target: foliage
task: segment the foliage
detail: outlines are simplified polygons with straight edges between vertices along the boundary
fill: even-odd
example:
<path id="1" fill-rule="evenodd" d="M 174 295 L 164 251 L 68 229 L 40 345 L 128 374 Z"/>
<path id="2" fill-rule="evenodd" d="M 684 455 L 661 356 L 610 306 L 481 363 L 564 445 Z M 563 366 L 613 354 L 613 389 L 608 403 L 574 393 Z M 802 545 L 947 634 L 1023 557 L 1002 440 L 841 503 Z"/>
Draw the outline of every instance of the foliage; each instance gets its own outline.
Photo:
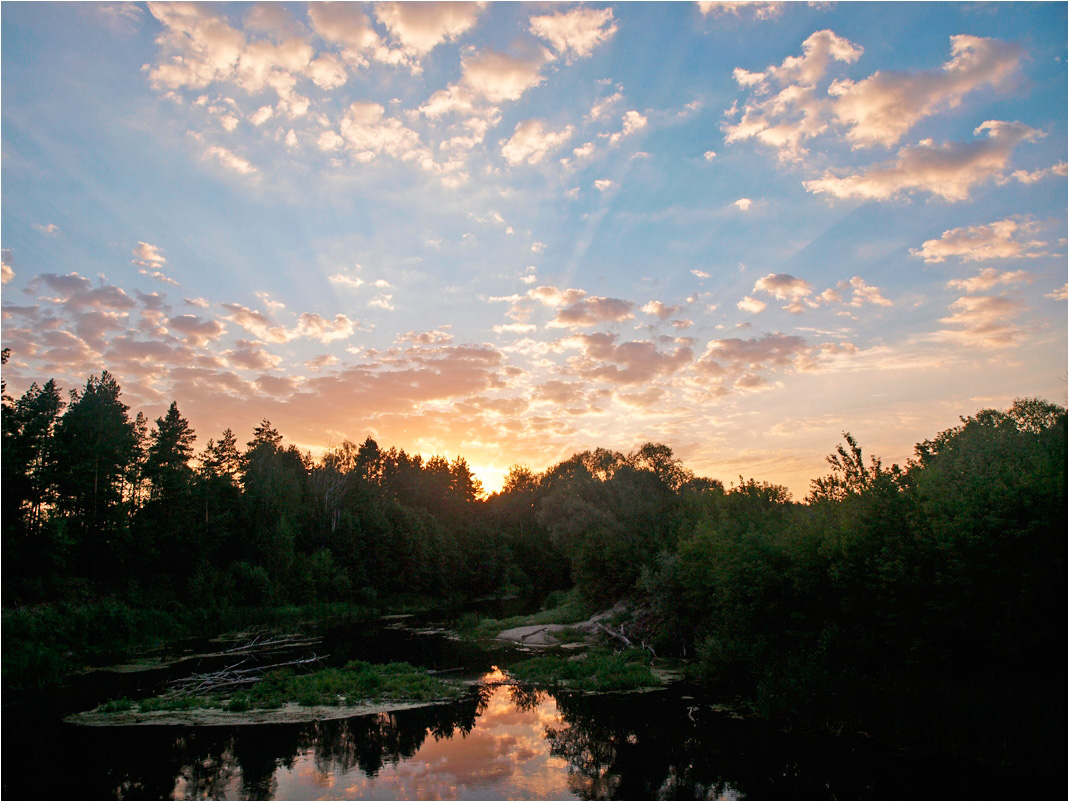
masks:
<path id="1" fill-rule="evenodd" d="M 567 658 L 557 655 L 544 655 L 521 662 L 509 667 L 509 673 L 521 681 L 553 687 L 562 687 L 566 689 L 603 692 L 655 687 L 662 684 L 647 666 L 648 654 L 636 649 L 617 654 L 603 650 L 593 650 L 582 656 Z"/>
<path id="2" fill-rule="evenodd" d="M 308 707 L 317 706 L 357 705 L 370 701 L 430 701 L 456 698 L 463 692 L 461 687 L 433 676 L 407 663 L 372 664 L 361 661 L 353 661 L 340 668 L 326 668 L 307 674 L 297 674 L 288 668 L 273 669 L 248 689 L 229 694 L 220 693 L 194 694 L 167 693 L 142 700 L 136 704 L 140 712 L 173 711 L 209 708 L 224 708 L 232 712 L 242 712 L 252 709 L 274 709 L 290 703 Z M 133 709 L 134 703 L 124 698 L 110 701 L 97 708 L 97 712 L 108 713 L 123 712 Z"/>
<path id="3" fill-rule="evenodd" d="M 626 597 L 640 613 L 635 634 L 664 654 L 696 658 L 699 675 L 741 697 L 755 713 L 821 728 L 847 726 L 941 740 L 981 753 L 1043 754 L 1041 740 L 1056 729 L 1052 711 L 1035 701 L 1055 695 L 1063 679 L 1061 606 L 1065 589 L 1066 410 L 1039 399 L 1019 399 L 1007 410 L 986 409 L 918 444 L 908 465 L 886 467 L 847 432 L 828 458 L 830 473 L 815 480 L 804 503 L 795 503 L 783 487 L 742 477 L 731 486 L 690 474 L 664 444 L 648 443 L 629 453 L 600 448 L 582 452 L 540 473 L 514 465 L 501 492 L 485 498 L 466 461 L 346 441 L 317 461 L 292 445 L 265 419 L 243 449 L 229 428 L 193 457 L 194 434 L 174 401 L 152 427 L 142 413 L 132 420 L 116 379 L 105 370 L 65 397 L 53 380 L 2 402 L 3 676 L 5 689 L 51 684 L 80 665 L 171 638 L 255 619 L 267 607 L 296 617 L 323 611 L 368 610 L 403 595 L 458 604 L 511 589 L 547 602 L 542 613 L 500 621 L 465 618 L 459 628 L 475 637 L 530 623 L 576 623 Z M 988 723 L 977 723 L 969 705 L 982 694 Z"/>

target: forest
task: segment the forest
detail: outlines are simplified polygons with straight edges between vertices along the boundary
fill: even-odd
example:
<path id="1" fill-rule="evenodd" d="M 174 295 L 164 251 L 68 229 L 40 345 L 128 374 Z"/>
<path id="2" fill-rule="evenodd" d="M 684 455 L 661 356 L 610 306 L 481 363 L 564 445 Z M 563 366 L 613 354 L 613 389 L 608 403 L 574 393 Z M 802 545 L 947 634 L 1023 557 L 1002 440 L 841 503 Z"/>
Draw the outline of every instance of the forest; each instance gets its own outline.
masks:
<path id="1" fill-rule="evenodd" d="M 514 465 L 501 492 L 486 496 L 464 459 L 424 458 L 373 441 L 345 442 L 316 459 L 294 447 L 265 419 L 244 443 L 229 428 L 196 447 L 197 438 L 176 402 L 156 421 L 130 415 L 115 377 L 106 371 L 65 394 L 54 380 L 2 401 L 3 677 L 5 691 L 49 686 L 83 663 L 171 638 L 222 631 L 242 611 L 293 607 L 333 610 L 350 605 L 388 611 L 415 600 L 461 606 L 475 599 L 507 595 L 543 599 L 554 591 L 574 590 L 593 611 L 626 599 L 634 613 L 633 630 L 659 655 L 684 658 L 693 679 L 733 699 L 751 715 L 812 731 L 862 731 L 1029 766 L 1050 757 L 1065 730 L 1060 700 L 1065 680 L 1066 409 L 1038 398 L 1017 399 L 1008 410 L 983 409 L 917 445 L 909 464 L 885 466 L 846 432 L 804 500 L 794 501 L 784 487 L 748 478 L 729 483 L 693 475 L 664 444 L 648 443 L 628 453 L 602 449 L 580 453 L 540 473 Z"/>

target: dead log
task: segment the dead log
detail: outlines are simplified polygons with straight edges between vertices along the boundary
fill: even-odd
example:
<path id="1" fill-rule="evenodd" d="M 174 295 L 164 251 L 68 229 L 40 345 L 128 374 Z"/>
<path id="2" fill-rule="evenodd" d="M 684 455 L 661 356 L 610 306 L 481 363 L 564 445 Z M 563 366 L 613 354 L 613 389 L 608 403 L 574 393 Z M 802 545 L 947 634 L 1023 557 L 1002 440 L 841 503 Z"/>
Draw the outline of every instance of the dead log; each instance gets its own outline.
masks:
<path id="1" fill-rule="evenodd" d="M 629 648 L 635 648 L 633 643 L 622 632 L 616 632 L 600 622 L 595 622 L 595 624 L 599 629 L 615 639 L 619 640 Z"/>

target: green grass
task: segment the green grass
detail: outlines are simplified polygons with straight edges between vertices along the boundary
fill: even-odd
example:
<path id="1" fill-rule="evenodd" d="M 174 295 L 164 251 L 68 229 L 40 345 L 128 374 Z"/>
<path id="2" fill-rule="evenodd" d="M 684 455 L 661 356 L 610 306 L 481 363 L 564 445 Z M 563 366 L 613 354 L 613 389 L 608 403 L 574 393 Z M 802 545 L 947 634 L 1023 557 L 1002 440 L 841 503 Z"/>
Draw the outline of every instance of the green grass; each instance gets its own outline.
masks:
<path id="1" fill-rule="evenodd" d="M 219 694 L 197 695 L 167 694 L 143 700 L 138 705 L 139 712 L 172 711 L 209 708 L 223 708 L 232 712 L 242 712 L 253 709 L 276 709 L 288 703 L 296 703 L 302 706 L 323 706 L 356 705 L 371 701 L 427 701 L 456 698 L 464 691 L 460 686 L 440 679 L 406 663 L 372 664 L 361 661 L 352 661 L 342 668 L 329 668 L 300 676 L 289 669 L 278 669 L 270 672 L 252 687 L 229 695 Z M 97 707 L 97 712 L 106 713 L 126 712 L 133 709 L 134 703 L 127 699 L 116 699 Z"/>
<path id="2" fill-rule="evenodd" d="M 589 691 L 616 691 L 659 686 L 661 682 L 646 665 L 647 655 L 642 650 L 631 650 L 618 654 L 602 650 L 593 650 L 581 658 L 570 659 L 555 655 L 547 655 L 533 658 L 511 666 L 508 671 L 517 679 L 537 685 Z"/>
<path id="3" fill-rule="evenodd" d="M 574 589 L 566 592 L 556 591 L 550 594 L 542 611 L 533 614 L 513 616 L 501 619 L 489 618 L 480 618 L 477 614 L 469 613 L 462 616 L 458 622 L 457 629 L 461 636 L 472 639 L 481 639 L 492 638 L 504 630 L 522 626 L 552 624 L 575 624 L 586 620 L 595 612 Z"/>

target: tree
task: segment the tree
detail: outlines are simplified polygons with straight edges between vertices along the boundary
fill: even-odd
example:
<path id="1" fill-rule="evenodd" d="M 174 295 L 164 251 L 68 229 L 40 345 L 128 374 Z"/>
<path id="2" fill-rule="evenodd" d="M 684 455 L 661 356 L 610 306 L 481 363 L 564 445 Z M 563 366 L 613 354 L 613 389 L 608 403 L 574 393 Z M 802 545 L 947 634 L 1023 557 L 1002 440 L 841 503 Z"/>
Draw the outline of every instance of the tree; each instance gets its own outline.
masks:
<path id="1" fill-rule="evenodd" d="M 50 506 L 54 499 L 54 491 L 55 429 L 64 405 L 57 384 L 51 379 L 41 388 L 35 383 L 5 412 L 3 473 L 5 518 L 10 515 L 24 523 L 27 532 L 36 532 L 40 529 L 43 508 Z"/>
<path id="2" fill-rule="evenodd" d="M 165 417 L 155 419 L 155 428 L 150 435 L 145 468 L 145 474 L 152 486 L 153 499 L 168 501 L 189 495 L 192 489 L 193 470 L 189 465 L 196 436 L 186 420 L 180 413 L 176 402 L 172 402 Z"/>
<path id="3" fill-rule="evenodd" d="M 854 437 L 848 432 L 843 431 L 849 451 L 841 444 L 837 446 L 836 451 L 825 459 L 832 467 L 832 474 L 811 481 L 812 488 L 807 500 L 811 503 L 823 501 L 840 501 L 848 496 L 862 493 L 887 474 L 895 478 L 901 474 L 898 465 L 892 465 L 890 470 L 883 469 L 881 460 L 875 457 L 870 458 L 870 467 L 865 465 L 861 448 Z"/>
<path id="4" fill-rule="evenodd" d="M 110 373 L 103 371 L 100 377 L 91 376 L 81 391 L 71 391 L 69 406 L 56 428 L 56 454 L 55 469 L 58 511 L 68 519 L 71 528 L 81 540 L 83 565 L 98 576 L 110 573 L 116 536 L 124 526 L 126 518 L 123 508 L 124 495 L 129 469 L 137 450 L 137 435 L 128 415 L 128 406 L 120 401 L 121 387 Z"/>

